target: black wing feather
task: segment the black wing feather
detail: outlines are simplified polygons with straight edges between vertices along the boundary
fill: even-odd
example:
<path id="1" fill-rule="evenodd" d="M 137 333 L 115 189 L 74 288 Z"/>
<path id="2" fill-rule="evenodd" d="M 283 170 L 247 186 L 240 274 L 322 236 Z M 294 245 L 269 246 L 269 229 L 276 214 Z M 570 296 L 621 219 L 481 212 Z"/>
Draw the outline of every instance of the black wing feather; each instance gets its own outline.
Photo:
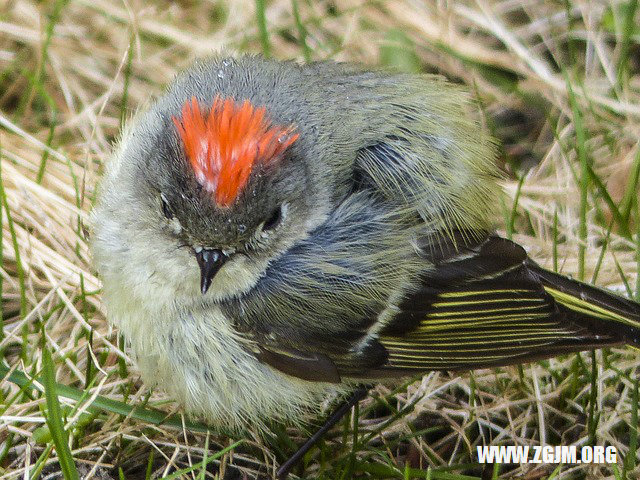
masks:
<path id="1" fill-rule="evenodd" d="M 421 240 L 419 246 L 425 258 L 425 270 L 419 288 L 407 294 L 382 329 L 377 328 L 375 315 L 367 316 L 358 322 L 347 322 L 352 328 L 326 335 L 305 335 L 304 339 L 295 338 L 296 330 L 274 331 L 263 335 L 253 332 L 257 358 L 279 371 L 308 381 L 339 382 L 345 379 L 365 379 L 409 375 L 430 370 L 463 370 L 520 363 L 565 353 L 626 343 L 640 345 L 640 305 L 608 292 L 542 269 L 528 258 L 524 249 L 511 241 L 492 235 L 454 231 L 453 236 Z M 337 329 L 339 322 L 326 317 L 327 325 Z M 322 312 L 310 312 L 317 316 Z"/>
<path id="2" fill-rule="evenodd" d="M 462 370 L 518 363 L 565 353 L 628 343 L 640 344 L 640 305 L 596 288 L 544 270 L 531 261 L 521 247 L 511 241 L 491 235 L 484 242 L 464 245 L 452 258 L 442 257 L 433 270 L 424 275 L 421 288 L 406 296 L 399 306 L 399 311 L 380 333 L 380 341 L 388 353 L 387 364 L 363 373 L 363 377 L 392 376 L 431 370 Z"/>

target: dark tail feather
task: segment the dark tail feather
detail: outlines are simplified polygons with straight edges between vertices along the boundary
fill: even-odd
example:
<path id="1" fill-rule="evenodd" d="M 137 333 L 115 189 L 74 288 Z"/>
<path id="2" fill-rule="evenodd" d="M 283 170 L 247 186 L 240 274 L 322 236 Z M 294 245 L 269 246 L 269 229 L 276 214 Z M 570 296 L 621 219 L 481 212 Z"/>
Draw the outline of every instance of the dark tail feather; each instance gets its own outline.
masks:
<path id="1" fill-rule="evenodd" d="M 626 344 L 640 348 L 640 304 L 606 291 L 543 269 L 528 258 L 523 248 L 510 241 L 490 234 L 484 241 L 461 249 L 439 250 L 433 255 L 435 267 L 425 274 L 420 288 L 409 294 L 399 303 L 397 312 L 380 333 L 379 341 L 388 354 L 386 365 L 366 373 L 374 377 L 429 370 L 462 370 L 519 363 L 580 351 Z"/>
<path id="2" fill-rule="evenodd" d="M 566 277 L 541 268 L 529 259 L 525 264 L 542 284 L 546 292 L 554 298 L 560 308 L 565 311 L 568 320 L 584 328 L 593 335 L 594 345 L 597 345 L 600 338 L 616 338 L 622 343 L 640 347 L 640 304 L 607 291 Z"/>

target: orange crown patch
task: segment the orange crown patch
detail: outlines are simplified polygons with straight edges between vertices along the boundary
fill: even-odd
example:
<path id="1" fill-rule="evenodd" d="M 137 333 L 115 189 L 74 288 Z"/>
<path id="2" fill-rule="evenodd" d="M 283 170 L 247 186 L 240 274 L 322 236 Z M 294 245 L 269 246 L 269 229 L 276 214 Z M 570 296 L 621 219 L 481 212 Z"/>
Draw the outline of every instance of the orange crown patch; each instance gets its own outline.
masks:
<path id="1" fill-rule="evenodd" d="M 203 114 L 195 97 L 185 103 L 182 109 L 181 118 L 172 117 L 183 144 L 186 155 L 199 183 L 206 189 L 214 194 L 216 203 L 220 206 L 228 206 L 234 201 L 245 186 L 255 164 L 259 163 L 266 164 L 276 161 L 280 156 L 298 137 L 293 126 L 285 127 L 278 125 L 272 125 L 266 114 L 265 107 L 256 108 L 246 99 L 240 106 L 231 98 L 223 99 L 217 95 L 207 116 Z"/>

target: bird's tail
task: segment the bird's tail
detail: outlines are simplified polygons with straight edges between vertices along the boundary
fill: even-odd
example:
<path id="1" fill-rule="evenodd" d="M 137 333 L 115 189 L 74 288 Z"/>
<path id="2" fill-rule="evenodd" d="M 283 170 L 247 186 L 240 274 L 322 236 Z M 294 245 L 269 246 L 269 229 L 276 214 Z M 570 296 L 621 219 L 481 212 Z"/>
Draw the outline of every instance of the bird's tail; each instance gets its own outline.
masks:
<path id="1" fill-rule="evenodd" d="M 383 375 L 430 370 L 463 370 L 520 363 L 572 352 L 626 344 L 640 348 L 640 304 L 609 292 L 543 269 L 530 259 L 522 247 L 506 239 L 491 235 L 473 245 L 457 248 L 442 249 L 429 252 L 434 268 L 425 274 L 420 288 L 405 297 L 398 307 L 398 311 L 381 332 L 380 341 L 388 355 L 387 364 L 374 373 Z"/>
<path id="2" fill-rule="evenodd" d="M 559 308 L 565 311 L 568 319 L 577 325 L 583 326 L 585 330 L 591 333 L 594 346 L 598 345 L 600 340 L 609 339 L 605 342 L 609 344 L 612 339 L 617 338 L 621 344 L 628 344 L 640 350 L 640 304 L 599 288 L 572 279 L 544 269 L 529 260 L 526 265 L 540 281 L 545 291 L 554 298 Z M 583 338 L 580 342 L 588 342 L 588 338 Z"/>

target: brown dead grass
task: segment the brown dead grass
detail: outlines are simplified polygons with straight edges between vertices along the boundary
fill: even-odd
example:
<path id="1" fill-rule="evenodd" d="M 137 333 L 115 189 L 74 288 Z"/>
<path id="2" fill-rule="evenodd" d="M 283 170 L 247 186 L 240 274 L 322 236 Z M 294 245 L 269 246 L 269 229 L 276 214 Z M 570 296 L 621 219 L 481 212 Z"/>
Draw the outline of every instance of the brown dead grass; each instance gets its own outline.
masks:
<path id="1" fill-rule="evenodd" d="M 254 2 L 163 2 L 80 0 L 67 3 L 0 0 L 0 153 L 3 185 L 12 223 L 3 210 L 2 275 L 3 334 L 0 349 L 8 366 L 31 374 L 41 370 L 41 345 L 45 343 L 53 353 L 59 383 L 84 388 L 88 362 L 100 366 L 91 392 L 136 404 L 149 394 L 105 318 L 87 246 L 87 221 L 97 179 L 119 129 L 125 90 L 128 117 L 194 59 L 215 51 L 260 52 Z M 515 201 L 519 175 L 525 176 L 516 210 L 514 236 L 543 265 L 553 268 L 554 218 L 557 214 L 557 254 L 559 270 L 575 275 L 578 271 L 580 189 L 573 172 L 578 172 L 575 117 L 570 106 L 565 70 L 576 96 L 585 130 L 588 155 L 615 202 L 623 200 L 640 133 L 639 35 L 632 38 L 630 61 L 619 63 L 624 51 L 618 12 L 623 1 L 600 2 L 527 0 L 428 1 L 410 0 L 375 1 L 339 0 L 331 2 L 298 2 L 311 57 L 380 64 L 382 51 L 401 33 L 419 70 L 438 72 L 466 85 L 476 94 L 489 127 L 505 146 L 500 160 L 508 174 L 505 187 L 511 202 Z M 588 353 L 518 367 L 456 375 L 430 373 L 395 396 L 396 408 L 415 400 L 414 412 L 389 426 L 358 454 L 362 460 L 403 467 L 406 459 L 416 469 L 472 461 L 476 444 L 585 443 L 590 360 Z M 157 427 L 108 413 L 92 417 L 85 427 L 76 428 L 84 407 L 67 418 L 75 459 L 89 477 L 115 475 L 111 468 L 121 465 L 130 479 L 144 471 L 150 451 L 154 452 L 153 474 L 158 476 L 200 460 L 205 436 Z M 640 368 L 640 356 L 628 349 L 598 354 L 596 408 L 600 413 L 596 444 L 612 444 L 624 455 L 629 448 L 633 372 Z M 0 466 L 0 479 L 24 477 L 47 447 L 33 435 L 43 424 L 44 396 L 15 398 L 18 387 L 3 381 L 0 409 L 0 442 L 9 449 Z M 624 292 L 623 271 L 633 289 L 637 281 L 637 237 L 625 238 L 617 227 L 611 232 L 596 283 Z M 303 60 L 290 0 L 267 1 L 266 17 L 273 56 Z M 585 274 L 589 280 L 598 262 L 611 214 L 596 188 L 590 187 Z M 251 448 L 223 457 L 221 479 L 234 463 L 248 478 L 271 471 L 282 456 L 253 438 Z M 614 478 L 611 467 L 579 466 L 564 467 L 556 478 Z M 553 466 L 525 465 L 502 473 L 503 477 L 545 478 Z M 415 437 L 398 445 L 391 442 L 417 424 L 441 426 L 439 433 Z M 148 401 L 170 413 L 178 408 L 156 390 Z M 361 430 L 371 429 L 387 419 L 382 415 L 361 418 Z M 501 226 L 512 209 L 508 203 L 495 217 Z M 312 477 L 320 466 L 312 457 L 305 475 Z M 55 450 L 45 457 L 48 472 L 55 468 Z M 118 358 L 126 359 L 129 374 L 120 375 Z M 36 178 L 44 157 L 47 165 L 41 184 Z M 627 62 L 629 73 L 618 82 L 618 69 Z M 215 437 L 215 445 L 228 446 L 229 439 Z M 632 215 L 628 224 L 635 233 L 638 219 Z M 382 398 L 391 391 L 378 386 L 377 395 Z M 297 441 L 304 436 L 301 432 L 290 432 Z"/>

